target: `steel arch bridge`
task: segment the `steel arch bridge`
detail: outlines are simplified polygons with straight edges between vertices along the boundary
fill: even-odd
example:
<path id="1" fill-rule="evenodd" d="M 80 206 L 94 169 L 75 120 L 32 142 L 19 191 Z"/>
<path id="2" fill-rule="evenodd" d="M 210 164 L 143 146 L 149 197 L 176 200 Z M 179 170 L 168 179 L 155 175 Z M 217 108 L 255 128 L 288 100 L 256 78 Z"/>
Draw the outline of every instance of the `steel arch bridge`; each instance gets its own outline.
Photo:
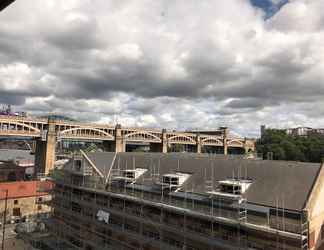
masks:
<path id="1" fill-rule="evenodd" d="M 48 119 L 43 119 L 31 117 L 0 116 L 0 137 L 13 137 L 32 138 L 36 140 L 39 145 L 44 146 L 37 146 L 46 148 L 35 152 L 39 154 L 44 153 L 45 162 L 52 157 L 52 166 L 55 156 L 55 142 L 62 140 L 98 140 L 113 144 L 112 151 L 119 152 L 124 152 L 126 144 L 139 143 L 144 143 L 153 145 L 161 152 L 167 153 L 168 149 L 171 145 L 191 145 L 197 148 L 197 153 L 201 153 L 203 147 L 222 147 L 225 155 L 228 148 L 241 148 L 246 152 L 255 151 L 255 140 L 236 137 L 229 137 L 227 129 L 219 130 L 218 135 L 201 134 L 197 133 L 177 132 L 164 130 L 141 128 L 130 128 L 105 124 L 98 124 L 74 122 Z M 52 153 L 48 153 L 49 149 Z"/>

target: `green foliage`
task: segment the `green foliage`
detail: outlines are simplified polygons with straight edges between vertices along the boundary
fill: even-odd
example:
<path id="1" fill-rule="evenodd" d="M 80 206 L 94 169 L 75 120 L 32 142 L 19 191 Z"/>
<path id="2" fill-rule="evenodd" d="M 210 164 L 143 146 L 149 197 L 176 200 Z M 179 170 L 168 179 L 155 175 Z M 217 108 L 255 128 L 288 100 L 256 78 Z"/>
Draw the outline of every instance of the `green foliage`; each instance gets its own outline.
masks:
<path id="1" fill-rule="evenodd" d="M 264 134 L 262 138 L 258 140 L 257 145 L 257 151 L 262 154 L 265 159 L 266 159 L 270 151 L 274 160 L 291 160 L 295 161 L 316 162 L 322 162 L 324 155 L 324 138 L 318 136 L 302 137 L 296 137 L 288 135 L 282 130 L 271 129 L 267 129 Z"/>

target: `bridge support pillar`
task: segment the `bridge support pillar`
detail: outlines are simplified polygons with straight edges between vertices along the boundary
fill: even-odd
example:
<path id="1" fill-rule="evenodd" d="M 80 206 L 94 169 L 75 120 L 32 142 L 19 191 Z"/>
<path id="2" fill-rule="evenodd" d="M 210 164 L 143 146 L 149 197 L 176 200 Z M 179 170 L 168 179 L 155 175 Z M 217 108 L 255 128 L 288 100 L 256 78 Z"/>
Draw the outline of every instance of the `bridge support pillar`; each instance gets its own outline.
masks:
<path id="1" fill-rule="evenodd" d="M 36 152 L 36 142 L 37 141 L 33 140 L 31 146 L 31 151 L 34 155 Z"/>
<path id="2" fill-rule="evenodd" d="M 249 148 L 247 144 L 247 140 L 245 137 L 244 142 L 244 153 L 247 154 L 249 153 Z"/>
<path id="3" fill-rule="evenodd" d="M 168 153 L 168 144 L 167 135 L 167 131 L 168 130 L 164 129 L 162 131 L 162 153 Z"/>
<path id="4" fill-rule="evenodd" d="M 126 141 L 125 143 L 124 139 L 122 135 L 122 131 L 121 126 L 120 124 L 117 124 L 115 130 L 115 152 L 125 152 L 126 150 Z"/>
<path id="5" fill-rule="evenodd" d="M 202 146 L 200 134 L 199 136 L 198 134 L 196 139 L 197 145 L 197 153 L 200 153 L 198 154 L 202 153 Z"/>
<path id="6" fill-rule="evenodd" d="M 256 152 L 255 151 L 255 141 L 251 146 L 251 141 L 249 141 L 246 137 L 244 140 L 244 146 L 245 154 L 252 153 Z"/>
<path id="7" fill-rule="evenodd" d="M 223 131 L 223 154 L 226 155 L 228 154 L 228 148 L 227 141 L 229 130 L 227 127 L 223 127 L 221 128 Z"/>
<path id="8" fill-rule="evenodd" d="M 55 123 L 54 121 L 49 119 L 48 124 L 48 128 L 47 133 L 45 138 L 44 139 L 45 135 L 40 140 L 39 138 L 36 142 L 36 155 L 35 160 L 36 172 L 39 173 L 47 175 L 54 167 L 55 159 L 56 136 L 55 127 Z"/>
<path id="9" fill-rule="evenodd" d="M 35 177 L 37 173 L 44 173 L 45 160 L 46 154 L 46 141 L 41 139 L 37 139 L 36 141 L 35 152 Z"/>
<path id="10" fill-rule="evenodd" d="M 121 126 L 120 124 L 117 124 L 115 128 L 115 140 L 113 141 L 104 141 L 103 143 L 104 151 L 109 152 L 125 152 L 126 150 L 126 145 L 122 135 L 122 131 Z"/>

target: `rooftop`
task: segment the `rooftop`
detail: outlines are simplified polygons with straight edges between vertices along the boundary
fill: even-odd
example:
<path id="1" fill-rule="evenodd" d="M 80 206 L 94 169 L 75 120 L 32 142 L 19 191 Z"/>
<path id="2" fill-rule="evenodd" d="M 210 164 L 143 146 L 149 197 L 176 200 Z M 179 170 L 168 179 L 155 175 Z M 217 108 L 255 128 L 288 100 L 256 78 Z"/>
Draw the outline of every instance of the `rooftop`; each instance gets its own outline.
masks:
<path id="1" fill-rule="evenodd" d="M 254 204 L 271 207 L 275 207 L 278 200 L 279 205 L 284 204 L 285 209 L 296 210 L 301 211 L 305 206 L 314 184 L 321 169 L 321 164 L 296 162 L 259 160 L 249 160 L 238 157 L 234 157 L 219 155 L 214 156 L 197 154 L 190 154 L 172 153 L 168 154 L 152 153 L 88 153 L 87 156 L 96 167 L 106 178 L 111 169 L 118 169 L 122 170 L 135 168 L 139 167 L 147 170 L 143 175 L 136 180 L 136 185 L 152 186 L 153 179 L 158 177 L 160 182 L 163 175 L 178 173 L 191 173 L 190 176 L 178 190 L 178 192 L 184 191 L 188 192 L 210 194 L 211 190 L 217 192 L 217 188 L 221 182 L 230 184 L 237 179 L 241 179 L 249 186 L 242 195 L 249 203 Z M 207 182 L 209 186 L 210 190 L 206 187 Z"/>

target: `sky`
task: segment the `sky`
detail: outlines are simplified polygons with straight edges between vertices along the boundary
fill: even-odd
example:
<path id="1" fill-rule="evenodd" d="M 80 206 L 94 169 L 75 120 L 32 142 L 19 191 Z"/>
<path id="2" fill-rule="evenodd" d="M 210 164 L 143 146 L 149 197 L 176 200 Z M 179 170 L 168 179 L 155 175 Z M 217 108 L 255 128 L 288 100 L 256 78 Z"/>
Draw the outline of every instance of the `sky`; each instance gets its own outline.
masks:
<path id="1" fill-rule="evenodd" d="M 16 111 L 26 111 L 30 114 L 39 115 L 51 113 L 69 116 L 79 120 L 104 123 L 120 123 L 124 126 L 141 126 L 174 129 L 212 129 L 226 125 L 234 132 L 243 136 L 258 136 L 261 123 L 271 127 L 282 128 L 299 126 L 324 127 L 324 21 L 324 0 L 292 0 L 288 1 L 274 0 L 200 0 L 155 0 L 36 0 L 31 1 L 18 0 L 0 14 L 0 103 L 12 104 Z"/>

